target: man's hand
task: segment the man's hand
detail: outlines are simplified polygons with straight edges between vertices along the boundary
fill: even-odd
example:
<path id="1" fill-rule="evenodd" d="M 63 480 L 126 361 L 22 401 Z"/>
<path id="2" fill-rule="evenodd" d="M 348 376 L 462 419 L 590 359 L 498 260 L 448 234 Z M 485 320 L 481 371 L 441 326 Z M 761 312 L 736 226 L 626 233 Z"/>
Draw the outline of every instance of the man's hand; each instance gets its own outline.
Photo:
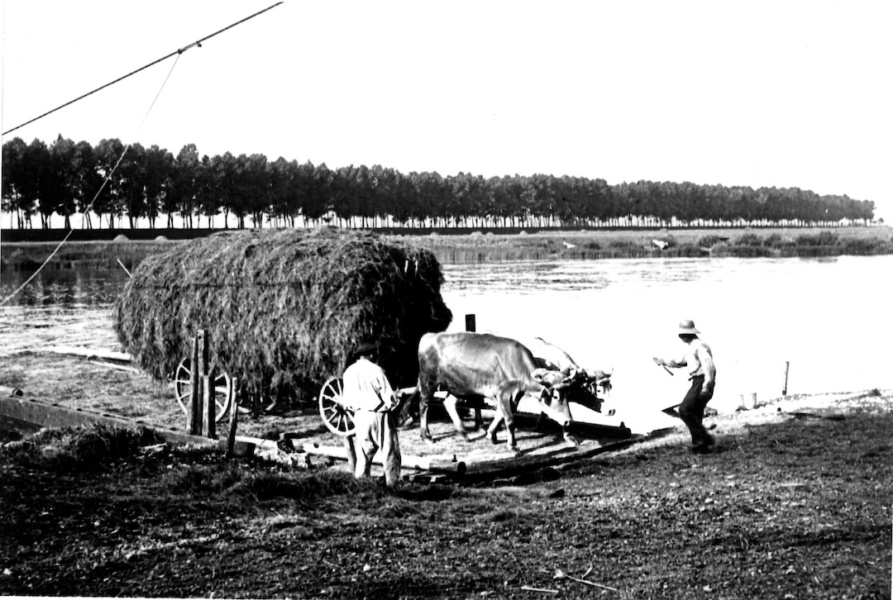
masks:
<path id="1" fill-rule="evenodd" d="M 667 366 L 666 362 L 662 359 L 657 357 L 653 357 L 653 361 L 654 361 L 656 365 L 661 366 L 666 372 L 672 376 L 674 373 Z"/>

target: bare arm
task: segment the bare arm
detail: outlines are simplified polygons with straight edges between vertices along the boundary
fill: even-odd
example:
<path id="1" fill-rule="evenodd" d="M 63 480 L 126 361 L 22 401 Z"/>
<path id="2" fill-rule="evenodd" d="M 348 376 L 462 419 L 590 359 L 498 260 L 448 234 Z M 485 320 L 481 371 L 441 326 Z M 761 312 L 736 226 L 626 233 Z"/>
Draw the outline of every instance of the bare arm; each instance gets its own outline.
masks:
<path id="1" fill-rule="evenodd" d="M 688 362 L 687 357 L 683 357 L 675 359 L 671 358 L 666 360 L 658 357 L 654 357 L 653 359 L 656 364 L 660 366 L 668 367 L 679 368 L 687 366 Z"/>

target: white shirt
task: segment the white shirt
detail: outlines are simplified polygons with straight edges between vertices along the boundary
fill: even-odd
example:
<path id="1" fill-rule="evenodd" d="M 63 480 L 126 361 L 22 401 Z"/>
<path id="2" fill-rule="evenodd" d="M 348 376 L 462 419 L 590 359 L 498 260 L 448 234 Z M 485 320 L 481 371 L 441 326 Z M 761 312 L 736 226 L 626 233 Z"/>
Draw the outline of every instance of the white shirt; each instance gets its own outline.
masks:
<path id="1" fill-rule="evenodd" d="M 712 351 L 709 346 L 699 338 L 695 338 L 690 343 L 686 345 L 685 355 L 680 359 L 676 360 L 667 361 L 668 366 L 679 367 L 687 366 L 688 370 L 689 378 L 704 375 L 706 384 L 715 380 L 716 370 L 712 355 Z"/>
<path id="2" fill-rule="evenodd" d="M 347 368 L 343 375 L 343 401 L 350 409 L 378 412 L 386 412 L 395 407 L 397 403 L 393 390 L 384 372 L 381 367 L 365 358 L 361 358 Z"/>

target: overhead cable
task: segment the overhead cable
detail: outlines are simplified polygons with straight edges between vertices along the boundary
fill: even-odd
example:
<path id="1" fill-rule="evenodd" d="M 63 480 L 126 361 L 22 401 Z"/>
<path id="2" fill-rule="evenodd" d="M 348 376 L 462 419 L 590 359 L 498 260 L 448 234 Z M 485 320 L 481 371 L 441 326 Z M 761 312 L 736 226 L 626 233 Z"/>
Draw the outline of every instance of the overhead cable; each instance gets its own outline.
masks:
<path id="1" fill-rule="evenodd" d="M 201 43 L 218 35 L 265 12 L 283 3 L 280 1 L 268 7 L 217 31 L 173 52 L 110 82 L 40 115 L 2 133 L 4 136 L 10 133 L 72 104 L 93 94 L 117 83 L 131 76 L 170 58 L 174 56 L 178 56 L 184 52 L 194 47 L 202 45 Z"/>

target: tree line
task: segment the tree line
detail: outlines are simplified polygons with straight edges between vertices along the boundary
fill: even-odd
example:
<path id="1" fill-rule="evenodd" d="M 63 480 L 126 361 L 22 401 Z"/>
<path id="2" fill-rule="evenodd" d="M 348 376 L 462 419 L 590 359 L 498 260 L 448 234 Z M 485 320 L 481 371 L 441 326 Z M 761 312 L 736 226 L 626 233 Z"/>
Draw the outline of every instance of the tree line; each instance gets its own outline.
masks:
<path id="1" fill-rule="evenodd" d="M 186 228 L 200 227 L 202 217 L 211 228 L 216 216 L 234 217 L 240 229 L 250 217 L 254 226 L 315 226 L 323 223 L 354 227 L 427 227 L 686 226 L 762 224 L 831 224 L 846 220 L 867 222 L 874 218 L 874 203 L 838 195 L 821 195 L 797 188 L 768 188 L 643 181 L 610 185 L 603 179 L 538 174 L 489 177 L 462 172 L 444 177 L 436 172 L 404 173 L 378 165 L 333 168 L 279 158 L 271 162 L 262 154 L 201 156 L 194 143 L 184 145 L 177 155 L 157 146 L 125 145 L 118 139 L 102 139 L 95 147 L 84 141 L 76 143 L 59 135 L 49 146 L 38 138 L 27 144 L 18 136 L 2 145 L 2 209 L 14 215 L 19 228 L 33 228 L 33 218 L 39 215 L 41 228 L 47 228 L 54 213 L 64 218 L 64 228 L 71 229 L 71 216 L 81 212 L 85 228 L 94 227 L 90 214 L 98 216 L 97 227 L 120 228 L 125 220 L 132 229 L 138 219 L 145 219 L 153 229 L 164 218 L 164 227 L 173 228 L 176 215 Z"/>

